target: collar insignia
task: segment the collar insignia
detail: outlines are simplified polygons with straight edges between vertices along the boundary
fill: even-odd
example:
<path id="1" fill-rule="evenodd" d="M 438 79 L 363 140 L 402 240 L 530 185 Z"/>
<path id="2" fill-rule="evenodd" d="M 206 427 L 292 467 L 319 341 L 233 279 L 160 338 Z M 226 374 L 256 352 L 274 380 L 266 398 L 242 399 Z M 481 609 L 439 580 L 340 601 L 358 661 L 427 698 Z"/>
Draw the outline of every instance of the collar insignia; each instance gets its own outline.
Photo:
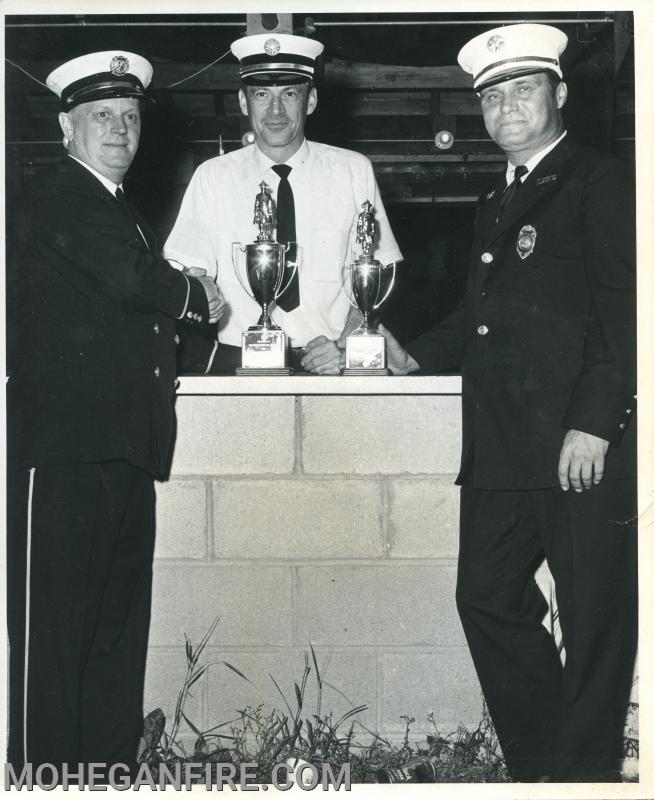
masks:
<path id="1" fill-rule="evenodd" d="M 554 174 L 553 175 L 545 176 L 537 179 L 536 185 L 542 185 L 554 182 L 558 179 L 558 175 Z"/>

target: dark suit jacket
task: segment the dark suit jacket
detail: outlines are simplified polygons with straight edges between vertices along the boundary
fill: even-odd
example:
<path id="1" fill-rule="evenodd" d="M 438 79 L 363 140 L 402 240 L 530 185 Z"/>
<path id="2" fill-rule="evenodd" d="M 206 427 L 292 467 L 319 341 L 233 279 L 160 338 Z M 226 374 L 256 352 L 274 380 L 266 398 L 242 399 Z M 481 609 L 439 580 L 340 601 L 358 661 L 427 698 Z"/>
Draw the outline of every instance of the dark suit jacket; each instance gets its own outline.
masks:
<path id="1" fill-rule="evenodd" d="M 187 305 L 188 323 L 206 324 L 208 309 L 205 292 L 198 280 L 188 279 L 162 259 L 151 229 L 135 210 L 119 202 L 85 167 L 68 157 L 54 171 L 39 175 L 25 202 L 26 219 L 20 226 L 24 233 L 14 260 L 8 266 L 8 330 L 9 334 L 8 439 L 10 456 L 14 464 L 27 467 L 76 461 L 124 459 L 160 477 L 167 469 L 174 431 L 175 321 Z M 138 230 L 137 221 L 148 241 L 149 249 Z"/>
<path id="2" fill-rule="evenodd" d="M 505 183 L 504 178 L 480 201 L 466 297 L 450 317 L 407 347 L 423 371 L 434 372 L 461 367 L 463 383 L 463 443 L 462 468 L 458 481 L 481 489 L 531 489 L 558 486 L 557 465 L 566 429 L 577 429 L 602 437 L 611 443 L 607 457 L 606 479 L 635 475 L 635 446 L 636 342 L 634 188 L 621 161 L 578 146 L 567 136 L 534 168 L 500 222 L 496 222 L 499 202 Z M 525 258 L 517 251 L 522 232 Z"/>

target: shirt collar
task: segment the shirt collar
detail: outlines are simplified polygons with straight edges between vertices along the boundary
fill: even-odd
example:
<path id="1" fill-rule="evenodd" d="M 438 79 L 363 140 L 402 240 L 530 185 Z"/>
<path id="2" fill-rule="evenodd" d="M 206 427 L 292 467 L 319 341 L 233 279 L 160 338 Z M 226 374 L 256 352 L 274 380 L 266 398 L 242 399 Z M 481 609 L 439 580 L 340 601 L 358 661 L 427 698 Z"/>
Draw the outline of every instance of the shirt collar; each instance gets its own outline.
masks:
<path id="1" fill-rule="evenodd" d="M 308 159 L 310 152 L 309 144 L 306 137 L 298 149 L 289 160 L 285 163 L 293 169 L 296 169 L 304 164 Z M 262 176 L 277 163 L 271 159 L 261 151 L 255 142 L 253 146 L 255 160 L 259 168 L 259 171 Z"/>
<path id="2" fill-rule="evenodd" d="M 523 182 L 530 172 L 531 173 L 545 156 L 554 149 L 567 134 L 567 130 L 565 130 L 556 140 L 540 150 L 528 160 L 525 164 L 528 170 L 526 174 L 522 179 Z M 516 165 L 514 165 L 510 162 L 507 163 L 506 178 L 507 186 L 513 182 Z"/>
<path id="3" fill-rule="evenodd" d="M 68 154 L 70 158 L 71 158 L 83 166 L 97 178 L 113 196 L 116 196 L 116 191 L 118 188 L 122 188 L 122 182 L 118 185 L 111 181 L 89 165 L 72 155 Z"/>

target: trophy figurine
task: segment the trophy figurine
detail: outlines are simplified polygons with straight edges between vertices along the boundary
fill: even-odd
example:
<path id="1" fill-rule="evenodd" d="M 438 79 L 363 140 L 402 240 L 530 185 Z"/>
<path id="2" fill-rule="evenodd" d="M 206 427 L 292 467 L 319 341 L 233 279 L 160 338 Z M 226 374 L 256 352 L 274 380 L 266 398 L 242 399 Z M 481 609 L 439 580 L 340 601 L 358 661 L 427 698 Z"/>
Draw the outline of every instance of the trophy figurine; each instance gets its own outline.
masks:
<path id="1" fill-rule="evenodd" d="M 395 263 L 387 266 L 372 258 L 370 252 L 377 235 L 377 226 L 372 205 L 367 199 L 363 204 L 357 222 L 357 243 L 361 248 L 361 254 L 354 263 L 346 265 L 346 272 L 349 277 L 353 301 L 340 277 L 341 289 L 353 307 L 358 308 L 363 316 L 361 325 L 346 338 L 346 362 L 343 375 L 387 375 L 385 341 L 383 336 L 370 322 L 370 315 L 380 308 L 389 295 L 394 283 L 395 275 Z"/>
<path id="2" fill-rule="evenodd" d="M 257 324 L 242 333 L 242 366 L 235 371 L 239 375 L 287 375 L 292 372 L 287 366 L 287 337 L 283 330 L 270 319 L 270 307 L 284 292 L 293 278 L 297 267 L 297 262 L 287 265 L 286 256 L 290 245 L 277 243 L 273 237 L 276 221 L 275 209 L 269 185 L 261 181 L 260 190 L 255 199 L 253 223 L 258 227 L 259 233 L 254 243 L 243 246 L 235 241 L 232 246 L 232 259 L 237 277 L 242 287 L 263 309 Z M 245 270 L 246 281 L 241 275 Z M 285 280 L 286 272 L 290 273 Z"/>

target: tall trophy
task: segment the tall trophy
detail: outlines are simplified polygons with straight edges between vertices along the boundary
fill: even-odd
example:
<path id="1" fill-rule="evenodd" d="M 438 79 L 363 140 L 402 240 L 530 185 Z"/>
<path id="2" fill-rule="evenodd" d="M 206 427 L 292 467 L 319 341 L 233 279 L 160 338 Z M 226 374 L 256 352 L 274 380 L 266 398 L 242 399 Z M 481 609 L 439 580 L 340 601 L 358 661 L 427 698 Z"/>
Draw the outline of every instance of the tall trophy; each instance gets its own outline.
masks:
<path id="1" fill-rule="evenodd" d="M 346 265 L 344 281 L 339 277 L 341 289 L 353 307 L 359 309 L 363 316 L 362 324 L 346 338 L 346 362 L 343 375 L 387 375 L 385 340 L 383 336 L 370 322 L 370 317 L 387 299 L 393 286 L 395 278 L 395 263 L 386 266 L 371 257 L 370 251 L 373 246 L 378 232 L 372 204 L 366 200 L 358 217 L 356 240 L 361 249 L 361 255 L 351 264 Z M 350 292 L 346 291 L 346 286 L 349 282 Z"/>
<path id="2" fill-rule="evenodd" d="M 294 263 L 287 262 L 286 255 L 291 244 L 280 244 L 273 239 L 273 232 L 276 226 L 276 217 L 274 204 L 269 186 L 263 180 L 255 200 L 253 223 L 260 229 L 254 243 L 243 246 L 236 242 L 232 244 L 232 260 L 237 277 L 242 287 L 263 309 L 257 324 L 242 333 L 242 366 L 235 371 L 239 375 L 290 375 L 292 370 L 287 366 L 287 336 L 280 326 L 273 323 L 270 316 L 270 306 L 286 291 L 297 269 L 297 257 Z M 245 271 L 245 281 L 242 275 Z"/>

